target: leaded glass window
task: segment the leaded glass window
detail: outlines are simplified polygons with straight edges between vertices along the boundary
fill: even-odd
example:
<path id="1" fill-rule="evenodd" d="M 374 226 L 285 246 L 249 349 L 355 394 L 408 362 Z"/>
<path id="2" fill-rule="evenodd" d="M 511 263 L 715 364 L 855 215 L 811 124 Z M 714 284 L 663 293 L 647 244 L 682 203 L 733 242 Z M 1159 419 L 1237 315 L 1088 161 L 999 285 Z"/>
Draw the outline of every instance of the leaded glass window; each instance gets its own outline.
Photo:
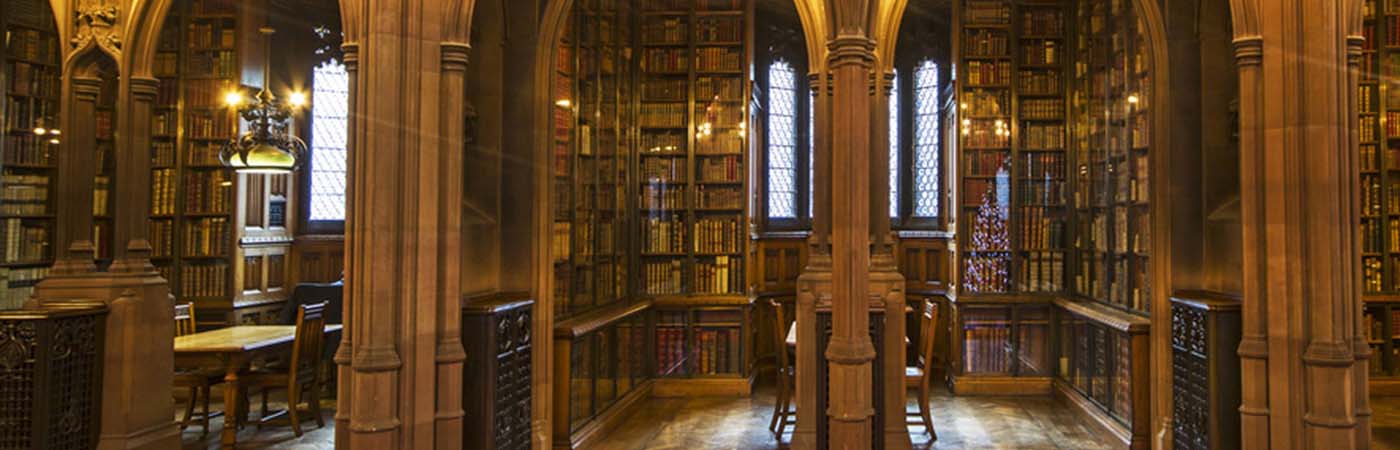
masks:
<path id="1" fill-rule="evenodd" d="M 914 127 L 914 217 L 938 217 L 940 195 L 940 163 L 938 147 L 939 124 L 937 98 L 938 94 L 938 67 L 933 61 L 924 61 L 915 69 Z"/>
<path id="2" fill-rule="evenodd" d="M 347 172 L 348 98 L 348 74 L 344 65 L 332 60 L 315 67 L 313 73 L 311 167 L 309 221 L 345 221 Z"/>
<path id="3" fill-rule="evenodd" d="M 889 211 L 890 217 L 897 218 L 899 214 L 899 194 L 900 150 L 900 130 L 899 115 L 900 101 L 899 76 L 896 70 L 892 83 L 892 87 L 888 102 L 889 126 L 889 176 L 888 180 L 889 188 Z"/>
<path id="4" fill-rule="evenodd" d="M 797 215 L 797 196 L 796 173 L 797 166 L 796 115 L 797 85 L 795 72 L 788 62 L 778 60 L 769 66 L 768 143 L 767 160 L 768 182 L 768 217 L 794 219 Z"/>

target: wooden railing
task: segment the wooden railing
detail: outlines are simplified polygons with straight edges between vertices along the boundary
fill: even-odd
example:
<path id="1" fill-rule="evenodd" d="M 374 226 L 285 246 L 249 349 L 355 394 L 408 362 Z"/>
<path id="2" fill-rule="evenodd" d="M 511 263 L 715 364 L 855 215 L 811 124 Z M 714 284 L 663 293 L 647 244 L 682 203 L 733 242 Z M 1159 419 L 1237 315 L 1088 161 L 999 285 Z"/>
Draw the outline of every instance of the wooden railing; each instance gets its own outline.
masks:
<path id="1" fill-rule="evenodd" d="M 1056 393 L 1111 433 L 1130 449 L 1150 449 L 1149 319 L 1096 303 L 1063 299 L 1054 301 L 1056 308 L 1056 329 L 1059 359 L 1055 383 Z"/>
<path id="2" fill-rule="evenodd" d="M 650 299 L 600 308 L 560 322 L 554 327 L 553 420 L 554 449 L 575 449 L 596 441 L 610 431 L 633 405 L 650 394 L 653 361 L 648 358 L 652 337 L 648 332 L 652 326 L 648 313 L 652 306 Z"/>
<path id="3" fill-rule="evenodd" d="M 36 309 L 0 311 L 0 397 L 5 398 L 0 407 L 0 448 L 60 450 L 84 450 L 95 448 L 100 427 L 100 403 L 106 315 L 109 309 L 102 303 L 67 303 Z"/>

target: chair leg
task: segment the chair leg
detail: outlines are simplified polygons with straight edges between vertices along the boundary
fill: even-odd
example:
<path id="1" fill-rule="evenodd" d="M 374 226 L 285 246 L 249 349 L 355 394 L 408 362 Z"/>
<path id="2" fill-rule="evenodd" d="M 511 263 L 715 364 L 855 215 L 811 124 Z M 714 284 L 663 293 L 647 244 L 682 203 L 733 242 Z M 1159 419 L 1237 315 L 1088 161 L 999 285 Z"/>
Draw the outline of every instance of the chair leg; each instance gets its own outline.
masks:
<path id="1" fill-rule="evenodd" d="M 180 425 L 180 429 L 182 432 L 188 427 L 192 420 L 198 395 L 198 387 L 190 387 L 189 397 L 186 403 L 186 409 L 184 417 Z"/>
<path id="2" fill-rule="evenodd" d="M 780 442 L 788 424 L 787 416 L 790 414 L 790 406 L 793 394 L 792 390 L 793 386 L 790 385 L 789 380 L 784 374 L 780 382 L 782 386 L 782 394 L 779 405 L 779 417 L 777 429 L 775 433 Z"/>
<path id="3" fill-rule="evenodd" d="M 287 398 L 287 412 L 295 437 L 301 437 L 303 434 L 300 424 L 299 410 L 298 406 L 301 392 L 300 386 L 294 384 L 288 387 Z"/>
<path id="4" fill-rule="evenodd" d="M 918 400 L 921 418 L 931 441 L 936 441 L 937 437 L 931 417 L 931 411 L 929 385 L 927 377 L 920 383 L 919 393 L 920 397 Z"/>
<path id="5" fill-rule="evenodd" d="M 781 413 L 785 394 L 783 390 L 781 377 L 784 376 L 779 372 L 779 377 L 776 397 L 773 409 L 769 427 L 770 432 L 777 433 L 777 425 L 781 417 Z"/>
<path id="6" fill-rule="evenodd" d="M 325 426 L 320 404 L 321 396 L 321 387 L 319 381 L 313 381 L 311 385 L 310 393 L 308 402 L 318 428 L 324 428 Z"/>
<path id="7" fill-rule="evenodd" d="M 211 418 L 209 405 L 211 396 L 210 393 L 211 387 L 207 385 L 200 387 L 202 394 L 201 402 L 202 416 L 202 436 L 208 436 Z"/>

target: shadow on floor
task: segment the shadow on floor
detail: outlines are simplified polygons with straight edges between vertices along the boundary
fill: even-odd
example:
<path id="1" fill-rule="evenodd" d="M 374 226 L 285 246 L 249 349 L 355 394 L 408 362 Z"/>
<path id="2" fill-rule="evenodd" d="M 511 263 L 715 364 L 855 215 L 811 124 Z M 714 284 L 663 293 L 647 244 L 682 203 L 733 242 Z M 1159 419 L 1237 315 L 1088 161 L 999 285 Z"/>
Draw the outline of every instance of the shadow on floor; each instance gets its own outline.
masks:
<path id="1" fill-rule="evenodd" d="M 335 403 L 334 399 L 322 400 L 322 418 L 325 423 L 325 427 L 317 427 L 315 421 L 308 418 L 302 424 L 303 435 L 297 438 L 289 425 L 283 424 L 264 426 L 260 431 L 255 423 L 260 411 L 255 398 L 255 405 L 249 420 L 254 423 L 247 425 L 237 433 L 237 449 L 246 450 L 334 450 L 334 423 L 333 419 Z M 221 446 L 220 438 L 224 421 L 224 417 L 216 417 L 211 421 L 207 436 L 199 424 L 192 424 L 182 432 L 182 450 L 218 450 Z M 285 408 L 285 398 L 273 393 L 269 403 L 270 410 L 275 411 Z M 176 422 L 183 416 L 184 403 L 177 403 Z M 216 401 L 210 405 L 210 409 L 215 412 L 223 410 L 222 402 Z M 216 390 L 214 398 L 219 399 L 223 395 Z"/>

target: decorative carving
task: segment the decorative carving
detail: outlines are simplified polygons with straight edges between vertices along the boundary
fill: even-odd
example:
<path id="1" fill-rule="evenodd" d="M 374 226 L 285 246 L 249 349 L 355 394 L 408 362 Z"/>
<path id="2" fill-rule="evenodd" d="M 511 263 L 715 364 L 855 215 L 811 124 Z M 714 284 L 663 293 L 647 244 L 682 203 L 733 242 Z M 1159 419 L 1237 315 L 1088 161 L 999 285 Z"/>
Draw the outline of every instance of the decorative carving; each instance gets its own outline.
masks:
<path id="1" fill-rule="evenodd" d="M 75 50 L 93 44 L 103 48 L 113 55 L 119 55 L 121 50 L 120 29 L 118 25 L 120 15 L 120 8 L 115 0 L 79 0 L 75 9 L 74 26 L 74 36 L 70 43 Z"/>

